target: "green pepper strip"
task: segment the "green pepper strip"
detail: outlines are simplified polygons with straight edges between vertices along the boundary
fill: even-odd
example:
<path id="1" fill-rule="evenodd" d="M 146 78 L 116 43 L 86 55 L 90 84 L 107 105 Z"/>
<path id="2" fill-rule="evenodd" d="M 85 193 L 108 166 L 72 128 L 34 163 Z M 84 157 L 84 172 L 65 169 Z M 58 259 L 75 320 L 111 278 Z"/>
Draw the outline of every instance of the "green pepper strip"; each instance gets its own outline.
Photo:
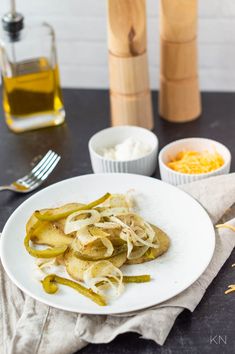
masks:
<path id="1" fill-rule="evenodd" d="M 31 233 L 27 234 L 26 234 L 24 241 L 24 244 L 26 249 L 31 256 L 38 258 L 53 258 L 58 256 L 59 255 L 63 254 L 66 250 L 68 246 L 66 245 L 58 247 L 46 249 L 44 250 L 39 250 L 31 248 L 29 244 L 31 236 Z"/>
<path id="2" fill-rule="evenodd" d="M 112 195 L 110 193 L 106 193 L 105 195 L 98 199 L 88 204 L 81 207 L 76 208 L 72 210 L 55 214 L 51 214 L 50 212 L 47 212 L 43 214 L 42 215 L 40 211 L 37 211 L 36 210 L 35 215 L 39 220 L 44 221 L 56 221 L 67 217 L 71 214 L 78 211 L 82 210 L 86 210 L 91 209 L 97 206 L 102 203 Z"/>
<path id="3" fill-rule="evenodd" d="M 145 275 L 129 276 L 123 276 L 123 283 L 140 283 L 149 282 L 151 280 L 151 276 L 147 274 Z"/>
<path id="4" fill-rule="evenodd" d="M 123 276 L 123 283 L 140 283 L 149 282 L 151 280 L 151 276 L 149 275 L 140 275 L 136 276 Z M 101 286 L 105 284 L 105 281 L 101 281 L 95 285 L 100 286 Z M 113 282 L 115 282 L 115 280 L 111 278 L 109 279 Z"/>
<path id="5" fill-rule="evenodd" d="M 54 274 L 51 274 L 47 276 L 42 280 L 42 285 L 46 293 L 52 294 L 56 293 L 58 289 L 58 287 L 57 283 L 68 286 L 74 289 L 80 293 L 82 295 L 87 297 L 96 303 L 101 306 L 105 306 L 106 302 L 103 297 L 98 294 L 96 294 L 93 290 L 89 289 L 78 283 L 66 278 L 60 277 Z"/>
<path id="6" fill-rule="evenodd" d="M 116 256 L 127 251 L 127 247 L 126 245 L 122 245 L 122 246 L 115 248 L 113 254 L 110 256 L 104 257 L 106 256 L 91 256 L 78 252 L 80 251 L 75 251 L 74 254 L 76 258 L 87 261 L 95 261 L 106 260 Z"/>

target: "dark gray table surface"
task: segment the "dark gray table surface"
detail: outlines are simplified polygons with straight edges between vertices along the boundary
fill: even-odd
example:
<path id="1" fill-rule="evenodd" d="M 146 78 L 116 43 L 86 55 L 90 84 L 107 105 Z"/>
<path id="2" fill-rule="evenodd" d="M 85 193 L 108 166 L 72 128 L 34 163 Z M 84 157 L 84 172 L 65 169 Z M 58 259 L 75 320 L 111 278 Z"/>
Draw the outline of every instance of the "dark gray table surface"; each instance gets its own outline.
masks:
<path id="1" fill-rule="evenodd" d="M 35 156 L 40 156 L 51 148 L 63 156 L 58 167 L 43 186 L 49 185 L 63 179 L 92 172 L 87 147 L 88 140 L 96 131 L 109 126 L 109 101 L 107 91 L 97 90 L 67 90 L 63 91 L 67 116 L 66 123 L 62 126 L 24 133 L 19 135 L 11 133 L 7 128 L 3 120 L 3 115 L 1 110 L 0 143 L 0 180 L 2 185 L 12 181 L 26 173 Z M 84 354 L 107 354 L 114 353 L 123 354 L 144 353 L 148 354 L 157 353 L 167 354 L 174 353 L 230 353 L 235 352 L 235 322 L 234 317 L 235 294 L 224 296 L 224 291 L 227 285 L 235 282 L 235 271 L 230 267 L 235 261 L 235 252 L 232 254 L 210 286 L 198 307 L 193 313 L 185 311 L 179 316 L 164 346 L 160 347 L 152 341 L 141 339 L 137 334 L 129 333 L 121 335 L 109 344 L 89 345 L 80 352 Z M 153 102 L 155 117 L 155 132 L 158 136 L 160 141 L 160 147 L 176 139 L 196 136 L 212 138 L 226 144 L 231 151 L 235 157 L 235 93 L 206 93 L 202 95 L 203 101 L 203 113 L 201 118 L 193 122 L 182 124 L 174 124 L 161 120 L 157 113 L 157 94 L 153 92 Z M 16 207 L 29 197 L 8 192 L 2 192 L 0 196 L 0 224 L 1 230 L 7 219 Z M 232 171 L 235 171 L 235 158 L 232 162 Z M 159 177 L 159 172 L 157 168 L 155 177 Z"/>

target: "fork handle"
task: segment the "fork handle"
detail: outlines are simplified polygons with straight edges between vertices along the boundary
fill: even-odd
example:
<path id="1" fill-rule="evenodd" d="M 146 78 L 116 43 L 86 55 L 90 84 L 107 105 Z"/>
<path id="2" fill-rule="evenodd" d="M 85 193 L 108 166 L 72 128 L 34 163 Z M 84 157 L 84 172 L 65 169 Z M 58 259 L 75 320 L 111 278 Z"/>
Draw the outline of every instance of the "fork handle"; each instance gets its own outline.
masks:
<path id="1" fill-rule="evenodd" d="M 4 186 L 0 186 L 0 191 L 9 190 L 11 190 L 11 187 L 6 185 Z"/>

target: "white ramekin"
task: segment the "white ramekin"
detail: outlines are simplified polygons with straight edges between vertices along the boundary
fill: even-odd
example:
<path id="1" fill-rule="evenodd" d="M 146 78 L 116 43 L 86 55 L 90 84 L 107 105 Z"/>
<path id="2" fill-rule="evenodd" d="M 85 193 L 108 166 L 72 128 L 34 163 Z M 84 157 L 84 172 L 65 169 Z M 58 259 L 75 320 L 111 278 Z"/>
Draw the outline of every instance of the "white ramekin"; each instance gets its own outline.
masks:
<path id="1" fill-rule="evenodd" d="M 161 179 L 164 181 L 173 185 L 178 185 L 188 183 L 210 177 L 218 175 L 227 174 L 230 172 L 231 158 L 231 154 L 227 147 L 220 143 L 216 141 L 210 139 L 202 138 L 187 138 L 185 139 L 177 140 L 167 145 L 160 151 L 159 156 L 159 164 Z M 198 174 L 188 174 L 177 172 L 171 169 L 167 165 L 167 163 L 180 152 L 183 150 L 212 151 L 216 150 L 223 158 L 225 164 L 218 169 L 214 171 L 208 173 Z"/>
<path id="2" fill-rule="evenodd" d="M 155 134 L 146 129 L 135 126 L 116 126 L 118 127 L 113 127 L 102 130 L 91 137 L 88 144 L 91 162 L 94 173 L 132 173 L 150 176 L 154 173 L 157 164 L 158 140 Z M 112 147 L 130 137 L 137 138 L 152 147 L 151 152 L 144 156 L 133 160 L 118 161 L 105 158 L 101 155 L 104 148 Z"/>

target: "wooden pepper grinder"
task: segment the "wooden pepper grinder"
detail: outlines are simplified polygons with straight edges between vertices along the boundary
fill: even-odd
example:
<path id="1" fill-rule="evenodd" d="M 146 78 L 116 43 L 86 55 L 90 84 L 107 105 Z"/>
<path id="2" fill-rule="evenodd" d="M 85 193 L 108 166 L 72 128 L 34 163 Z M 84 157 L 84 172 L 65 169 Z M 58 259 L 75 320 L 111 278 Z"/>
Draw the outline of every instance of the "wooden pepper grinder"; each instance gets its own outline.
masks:
<path id="1" fill-rule="evenodd" d="M 111 107 L 112 125 L 136 125 L 150 129 L 153 129 L 153 118 L 151 96 L 149 85 L 148 64 L 146 48 L 146 7 L 145 0 L 108 0 L 108 37 L 109 59 L 110 97 Z"/>
<path id="2" fill-rule="evenodd" d="M 201 113 L 201 99 L 199 89 L 197 55 L 197 0 L 161 0 L 160 5 L 160 25 L 161 47 L 160 80 L 159 109 L 159 114 L 167 120 L 175 122 L 184 122 L 193 120 L 199 117 Z"/>

